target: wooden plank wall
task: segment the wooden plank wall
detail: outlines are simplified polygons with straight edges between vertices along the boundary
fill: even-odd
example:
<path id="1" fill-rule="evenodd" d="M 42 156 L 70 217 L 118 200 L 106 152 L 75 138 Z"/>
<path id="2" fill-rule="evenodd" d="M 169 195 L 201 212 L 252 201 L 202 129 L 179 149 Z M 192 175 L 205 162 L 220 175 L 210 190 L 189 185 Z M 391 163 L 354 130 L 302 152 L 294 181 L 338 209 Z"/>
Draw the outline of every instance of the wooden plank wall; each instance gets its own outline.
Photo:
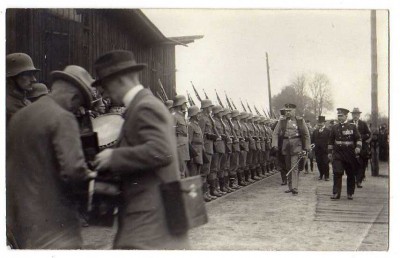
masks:
<path id="1" fill-rule="evenodd" d="M 146 63 L 149 67 L 141 73 L 141 80 L 144 85 L 154 91 L 158 89 L 157 81 L 160 77 L 170 99 L 175 95 L 175 46 L 163 44 L 150 44 L 142 42 L 140 36 L 131 35 L 130 30 L 124 25 L 115 22 L 97 10 L 82 10 L 66 9 L 56 12 L 43 9 L 8 9 L 6 15 L 6 53 L 25 52 L 31 56 L 35 64 L 42 70 L 39 75 L 39 80 L 48 84 L 50 71 L 61 69 L 70 63 L 82 66 L 94 75 L 93 63 L 97 57 L 108 51 L 118 49 L 124 49 L 132 51 L 135 55 L 138 62 Z M 132 27 L 132 31 L 138 30 Z"/>

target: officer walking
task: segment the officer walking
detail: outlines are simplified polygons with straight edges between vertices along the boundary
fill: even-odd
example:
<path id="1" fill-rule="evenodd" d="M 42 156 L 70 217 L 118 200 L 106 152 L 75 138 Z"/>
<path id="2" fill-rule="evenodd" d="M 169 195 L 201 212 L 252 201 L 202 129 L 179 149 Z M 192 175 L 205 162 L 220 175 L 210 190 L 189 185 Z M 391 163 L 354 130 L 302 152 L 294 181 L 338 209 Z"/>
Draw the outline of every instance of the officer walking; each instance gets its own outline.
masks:
<path id="1" fill-rule="evenodd" d="M 357 173 L 359 165 L 357 159 L 357 155 L 359 155 L 362 147 L 361 137 L 356 126 L 353 124 L 346 122 L 349 110 L 342 108 L 337 108 L 337 114 L 339 123 L 333 126 L 331 131 L 328 148 L 329 152 L 328 157 L 332 162 L 334 182 L 333 185 L 333 194 L 330 199 L 340 199 L 342 184 L 342 177 L 345 171 L 346 172 L 347 178 L 347 198 L 352 201 L 354 192 Z"/>
<path id="2" fill-rule="evenodd" d="M 352 112 L 351 111 L 352 116 L 352 120 L 349 121 L 349 123 L 353 123 L 357 128 L 360 134 L 362 141 L 362 146 L 360 154 L 360 163 L 359 170 L 357 174 L 356 182 L 357 188 L 362 188 L 362 181 L 363 181 L 365 177 L 365 173 L 368 162 L 369 156 L 369 144 L 372 138 L 372 134 L 371 131 L 366 122 L 360 120 L 360 116 L 362 112 L 358 108 L 354 108 Z"/>
<path id="3" fill-rule="evenodd" d="M 303 151 L 308 151 L 310 148 L 310 136 L 305 122 L 302 117 L 295 116 L 296 109 L 296 105 L 292 104 L 286 104 L 285 107 L 287 109 L 286 114 L 286 118 L 280 119 L 273 133 L 273 138 L 272 147 L 277 149 L 278 145 L 278 140 L 279 136 L 282 136 L 282 155 L 284 155 L 286 169 L 293 169 L 289 175 L 288 182 L 289 190 L 285 191 L 287 193 L 291 192 L 294 196 L 298 194 L 298 185 L 299 175 L 297 162 L 299 157 L 297 156 Z"/>
<path id="4" fill-rule="evenodd" d="M 174 101 L 173 105 L 174 111 L 172 114 L 175 119 L 175 130 L 177 139 L 177 143 L 179 163 L 179 169 L 181 174 L 181 178 L 184 178 L 188 176 L 187 167 L 187 163 L 190 159 L 189 151 L 188 130 L 188 126 L 186 121 L 185 116 L 187 109 L 187 101 L 185 96 L 181 95 L 176 95 L 173 101 Z"/>
<path id="5" fill-rule="evenodd" d="M 328 145 L 330 134 L 330 130 L 325 127 L 325 116 L 319 116 L 318 119 L 317 129 L 312 133 L 311 142 L 316 145 L 314 149 L 315 151 L 315 155 L 318 168 L 320 174 L 319 176 L 319 180 L 325 178 L 325 182 L 329 180 L 329 168 L 328 149 Z"/>

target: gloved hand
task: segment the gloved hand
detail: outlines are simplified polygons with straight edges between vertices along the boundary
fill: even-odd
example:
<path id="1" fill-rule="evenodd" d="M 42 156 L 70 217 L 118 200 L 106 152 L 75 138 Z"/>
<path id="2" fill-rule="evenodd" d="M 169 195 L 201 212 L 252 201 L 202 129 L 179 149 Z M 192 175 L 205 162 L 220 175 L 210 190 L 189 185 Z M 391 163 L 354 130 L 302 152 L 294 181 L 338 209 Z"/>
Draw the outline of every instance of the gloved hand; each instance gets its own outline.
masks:
<path id="1" fill-rule="evenodd" d="M 354 149 L 356 150 L 355 151 L 356 155 L 359 155 L 361 151 L 362 150 L 358 147 Z"/>
<path id="2" fill-rule="evenodd" d="M 331 153 L 329 155 L 328 153 L 328 158 L 332 163 L 332 158 L 333 158 Z"/>

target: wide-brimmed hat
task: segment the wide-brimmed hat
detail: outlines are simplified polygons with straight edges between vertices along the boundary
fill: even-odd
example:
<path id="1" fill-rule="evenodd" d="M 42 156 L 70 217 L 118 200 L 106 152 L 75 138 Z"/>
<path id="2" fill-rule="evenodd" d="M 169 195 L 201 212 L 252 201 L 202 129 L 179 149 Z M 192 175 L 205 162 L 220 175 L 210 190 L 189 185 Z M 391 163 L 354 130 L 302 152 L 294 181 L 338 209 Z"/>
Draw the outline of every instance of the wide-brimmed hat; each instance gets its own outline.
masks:
<path id="1" fill-rule="evenodd" d="M 98 58 L 95 62 L 94 67 L 96 72 L 97 78 L 92 85 L 95 87 L 99 86 L 103 80 L 119 74 L 124 72 L 133 71 L 140 71 L 148 65 L 141 63 L 137 63 L 135 59 L 134 55 L 131 51 L 123 50 L 114 50 L 103 55 Z"/>
<path id="2" fill-rule="evenodd" d="M 231 114 L 232 113 L 230 109 L 228 108 L 224 108 L 223 111 L 223 116 L 228 115 L 226 114 Z"/>
<path id="3" fill-rule="evenodd" d="M 357 114 L 362 113 L 359 108 L 356 107 L 352 109 L 354 110 L 350 113 L 356 113 Z"/>
<path id="4" fill-rule="evenodd" d="M 84 98 L 84 106 L 89 109 L 91 108 L 93 99 L 92 94 L 91 86 L 94 80 L 88 72 L 83 68 L 79 66 L 75 65 L 70 65 L 65 67 L 63 71 L 54 71 L 50 73 L 50 78 L 51 82 L 58 80 L 62 80 L 67 81 L 71 83 L 79 89 L 82 94 Z"/>

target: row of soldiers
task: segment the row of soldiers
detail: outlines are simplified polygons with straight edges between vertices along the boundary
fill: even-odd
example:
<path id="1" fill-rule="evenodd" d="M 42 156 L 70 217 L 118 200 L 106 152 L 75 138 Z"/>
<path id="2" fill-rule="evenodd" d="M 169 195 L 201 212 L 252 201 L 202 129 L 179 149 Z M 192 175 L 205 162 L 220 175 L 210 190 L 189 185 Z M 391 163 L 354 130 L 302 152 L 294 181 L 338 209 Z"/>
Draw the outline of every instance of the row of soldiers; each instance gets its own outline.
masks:
<path id="1" fill-rule="evenodd" d="M 177 140 L 181 177 L 202 175 L 204 200 L 208 202 L 275 173 L 274 166 L 270 156 L 271 143 L 272 137 L 271 120 L 265 117 L 246 112 L 225 108 L 220 105 L 214 105 L 210 99 L 201 99 L 201 107 L 194 105 L 188 107 L 188 101 L 184 95 L 176 95 L 173 101 L 165 102 L 175 119 L 175 129 Z M 188 122 L 185 117 L 187 111 Z"/>

